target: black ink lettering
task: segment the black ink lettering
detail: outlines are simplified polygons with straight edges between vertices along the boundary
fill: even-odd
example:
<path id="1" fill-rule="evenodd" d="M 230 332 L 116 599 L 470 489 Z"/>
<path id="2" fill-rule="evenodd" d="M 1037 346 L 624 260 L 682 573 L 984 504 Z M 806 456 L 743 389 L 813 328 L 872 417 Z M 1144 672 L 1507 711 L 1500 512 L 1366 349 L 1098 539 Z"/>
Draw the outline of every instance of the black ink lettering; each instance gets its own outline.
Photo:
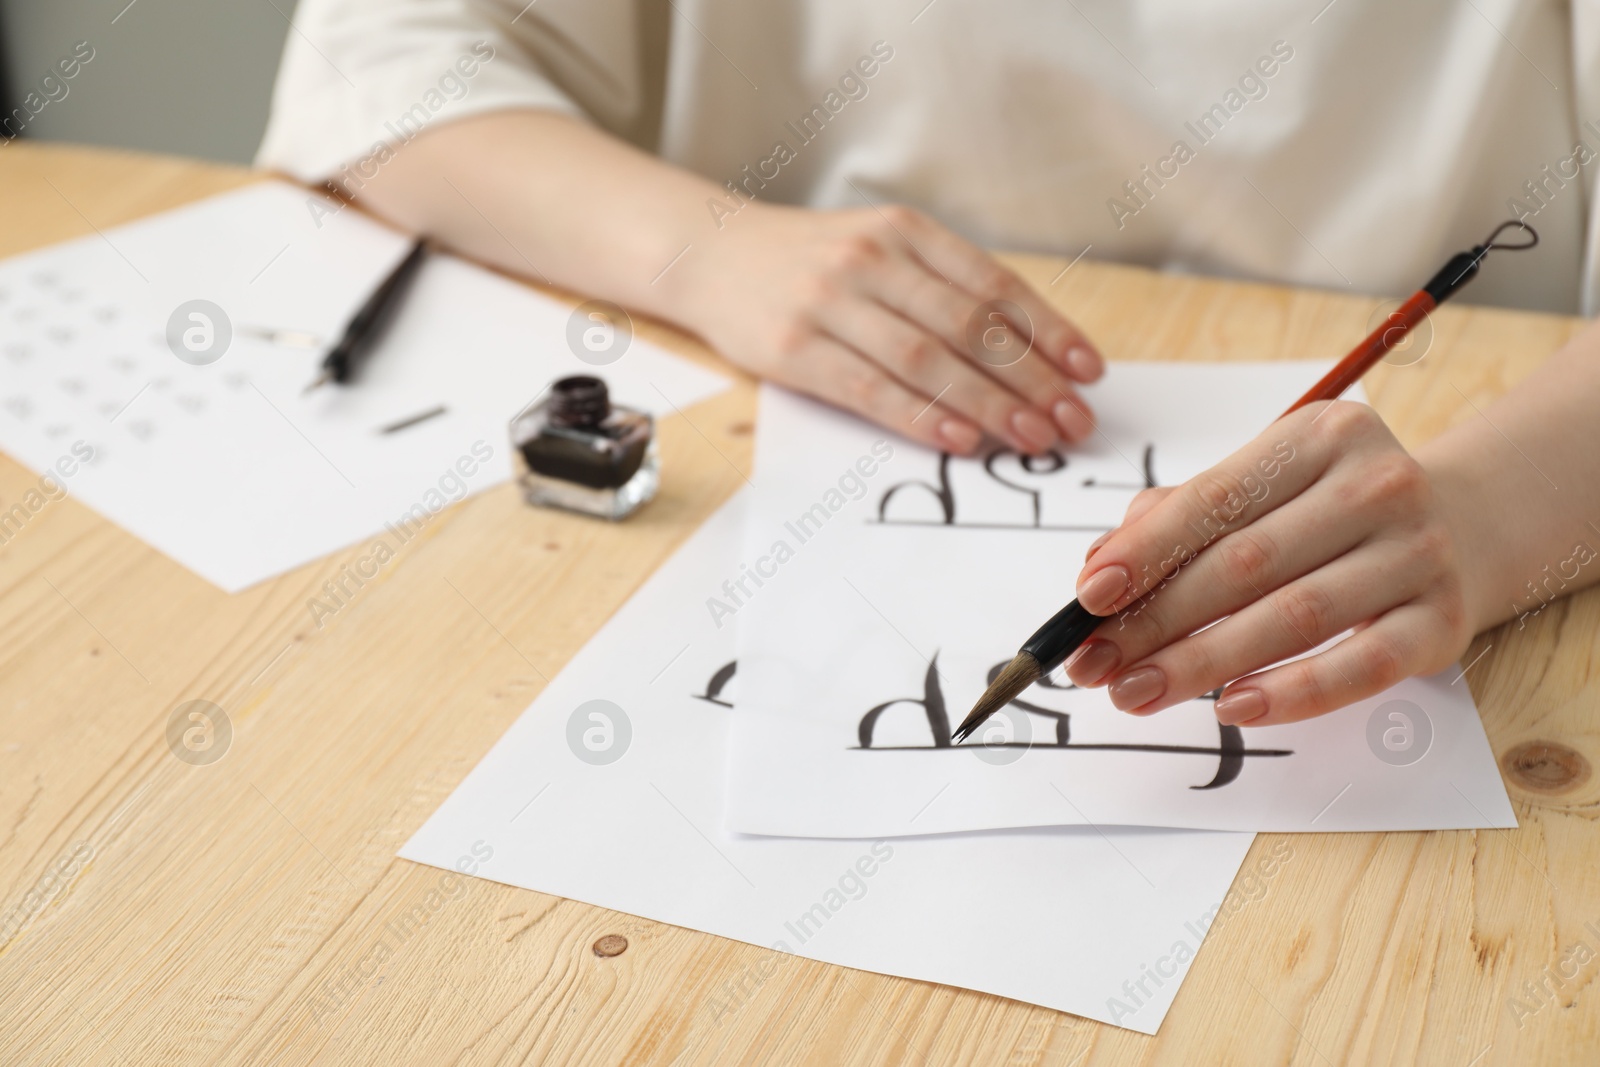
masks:
<path id="1" fill-rule="evenodd" d="M 922 488 L 933 494 L 934 498 L 939 501 L 943 517 L 940 525 L 953 525 L 955 517 L 955 501 L 950 485 L 948 469 L 951 457 L 949 453 L 941 452 L 938 467 L 938 477 L 939 483 L 937 487 L 925 481 L 919 480 L 910 480 L 893 485 L 886 490 L 880 500 L 878 511 L 879 522 L 889 522 L 886 516 L 888 507 L 895 494 L 902 489 L 910 487 Z"/>
<path id="2" fill-rule="evenodd" d="M 1243 769 L 1245 748 L 1242 732 L 1238 726 L 1219 723 L 1219 764 L 1217 772 L 1211 781 L 1203 785 L 1191 786 L 1193 790 L 1208 790 L 1226 786 L 1238 778 Z M 1219 686 L 1203 697 L 1213 702 L 1213 708 L 1224 688 Z"/>
<path id="3" fill-rule="evenodd" d="M 720 698 L 722 691 L 736 673 L 737 661 L 731 660 L 716 671 L 709 680 L 704 694 L 690 694 L 695 699 L 702 700 L 731 709 L 735 705 Z"/>
<path id="4" fill-rule="evenodd" d="M 989 454 L 983 462 L 984 470 L 995 481 L 1009 488 L 1027 495 L 1031 498 L 1032 526 L 1039 529 L 1041 523 L 1041 491 L 1016 484 L 1003 477 L 994 470 L 994 463 L 1004 455 L 1019 455 L 1008 449 L 999 449 Z M 1019 465 L 1028 473 L 1053 474 L 1067 467 L 1067 460 L 1053 449 L 1040 456 L 1019 456 Z M 1048 461 L 1054 464 L 1047 469 L 1039 469 L 1037 463 Z"/>
<path id="5" fill-rule="evenodd" d="M 1220 736 L 1219 741 L 1218 768 L 1212 780 L 1205 784 L 1190 786 L 1191 790 L 1209 790 L 1223 787 L 1235 781 L 1241 773 L 1244 765 L 1245 748 L 1241 729 L 1237 726 L 1218 723 Z"/>
<path id="6" fill-rule="evenodd" d="M 1151 754 L 1204 755 L 1218 758 L 1217 771 L 1208 783 L 1188 787 L 1193 790 L 1210 790 L 1225 787 L 1241 777 L 1246 757 L 1293 757 L 1295 750 L 1248 748 L 1240 727 L 1220 724 L 1218 746 L 1136 743 L 1075 743 L 1070 741 L 1069 715 L 1014 698 L 1010 703 L 1031 713 L 1054 719 L 1056 728 L 1056 741 L 1032 743 L 1029 747 L 1060 750 L 1137 752 Z M 859 722 L 857 749 L 873 749 L 872 737 L 875 726 L 884 711 L 897 704 L 910 703 L 924 706 L 934 744 L 876 746 L 876 751 L 901 751 L 943 749 L 956 750 L 975 746 L 951 744 L 947 714 L 934 656 L 925 675 L 923 699 L 901 698 L 883 703 L 869 710 Z M 987 682 L 992 683 L 1006 664 L 1004 660 L 987 671 Z M 1041 680 L 1042 687 L 1062 690 L 1077 688 L 1071 684 L 1059 685 Z M 1220 687 L 1198 699 L 1217 700 L 1223 691 Z"/>
<path id="7" fill-rule="evenodd" d="M 1100 532 L 1113 528 L 1103 523 L 1087 524 L 1048 524 L 1043 521 L 1043 491 L 1007 478 L 995 469 L 1001 458 L 1015 456 L 1022 471 L 1048 477 L 1067 470 L 1070 460 L 1062 453 L 1050 451 L 1038 456 L 1023 456 L 1013 450 L 1002 448 L 987 453 L 982 460 L 983 471 L 994 481 L 1029 498 L 1031 517 L 1029 522 L 985 521 L 983 516 L 958 519 L 957 493 L 952 483 L 950 453 L 940 453 L 936 483 L 918 478 L 897 483 L 885 489 L 879 501 L 875 523 L 885 525 L 914 525 L 998 529 Z M 937 501 L 940 511 L 937 519 L 892 518 L 889 513 L 891 502 L 904 489 L 919 489 L 927 492 Z M 1140 482 L 1103 481 L 1091 476 L 1082 479 L 1081 487 L 1109 489 L 1126 492 L 1155 487 L 1154 446 L 1148 443 L 1143 449 L 1142 478 Z M 1063 476 L 1056 484 L 1068 484 Z"/>
<path id="8" fill-rule="evenodd" d="M 1084 479 L 1082 486 L 1086 487 L 1127 490 L 1139 490 L 1156 487 L 1157 483 L 1155 478 L 1153 466 L 1153 444 L 1147 444 L 1143 451 L 1142 464 L 1143 484 L 1098 481 L 1092 476 Z"/>
<path id="9" fill-rule="evenodd" d="M 872 748 L 872 736 L 875 725 L 885 710 L 895 705 L 905 703 L 921 705 L 924 709 L 935 748 L 951 748 L 951 732 L 937 670 L 937 651 L 929 662 L 924 681 L 924 695 L 921 699 L 911 698 L 899 698 L 878 705 L 869 710 L 860 721 L 858 729 L 858 743 L 860 748 L 867 749 Z"/>

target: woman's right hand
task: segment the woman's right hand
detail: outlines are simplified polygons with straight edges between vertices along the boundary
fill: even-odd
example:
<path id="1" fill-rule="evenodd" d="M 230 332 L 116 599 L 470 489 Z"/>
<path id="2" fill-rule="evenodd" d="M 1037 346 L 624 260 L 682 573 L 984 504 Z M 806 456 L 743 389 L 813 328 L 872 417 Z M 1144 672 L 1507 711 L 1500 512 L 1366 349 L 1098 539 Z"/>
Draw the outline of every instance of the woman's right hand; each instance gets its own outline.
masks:
<path id="1" fill-rule="evenodd" d="M 1073 385 L 1098 379 L 1105 369 L 1101 357 L 1074 326 L 989 255 L 916 211 L 896 206 L 824 212 L 749 202 L 663 276 L 676 292 L 679 318 L 728 359 L 763 377 L 828 401 L 930 446 L 963 455 L 976 451 L 985 433 L 1025 453 L 1038 454 L 1062 441 L 1079 442 L 1093 432 L 1092 415 Z M 988 305 L 1007 301 L 1018 313 Z"/>

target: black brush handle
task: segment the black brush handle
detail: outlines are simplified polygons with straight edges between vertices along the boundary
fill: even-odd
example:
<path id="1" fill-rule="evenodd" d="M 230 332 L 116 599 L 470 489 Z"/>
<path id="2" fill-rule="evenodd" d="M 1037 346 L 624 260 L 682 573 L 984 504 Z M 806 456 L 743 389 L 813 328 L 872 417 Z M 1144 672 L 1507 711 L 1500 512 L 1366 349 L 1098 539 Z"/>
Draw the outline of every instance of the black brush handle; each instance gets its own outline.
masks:
<path id="1" fill-rule="evenodd" d="M 1037 660 L 1041 676 L 1047 674 L 1058 666 L 1087 639 L 1105 618 L 1091 614 L 1075 598 L 1039 628 L 1019 649 Z"/>
<path id="2" fill-rule="evenodd" d="M 342 337 L 324 359 L 321 367 L 331 380 L 340 384 L 348 383 L 354 375 L 356 361 L 367 353 L 384 323 L 391 317 L 398 303 L 397 298 L 406 282 L 421 264 L 427 250 L 425 239 L 419 237 L 413 243 L 409 252 L 370 296 L 350 320 Z"/>

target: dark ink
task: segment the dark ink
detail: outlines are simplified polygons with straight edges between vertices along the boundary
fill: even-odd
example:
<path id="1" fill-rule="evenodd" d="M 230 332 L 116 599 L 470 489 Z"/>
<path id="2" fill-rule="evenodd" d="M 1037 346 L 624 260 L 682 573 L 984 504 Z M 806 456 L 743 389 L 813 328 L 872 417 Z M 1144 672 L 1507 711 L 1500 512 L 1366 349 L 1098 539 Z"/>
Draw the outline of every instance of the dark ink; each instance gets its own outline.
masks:
<path id="1" fill-rule="evenodd" d="M 1008 449 L 1001 449 L 990 453 L 983 462 L 984 470 L 994 481 L 1031 497 L 1032 527 L 1039 528 L 1041 524 L 1041 491 L 1018 485 L 1004 478 L 994 470 L 994 464 L 1000 458 L 1007 455 L 1018 455 L 1020 467 L 1029 473 L 1053 474 L 1067 467 L 1067 460 L 1053 449 L 1040 456 L 1020 455 Z M 1049 460 L 1053 465 L 1045 469 L 1039 469 L 1037 464 Z"/>
<path id="2" fill-rule="evenodd" d="M 524 409 L 511 423 L 512 444 L 521 461 L 520 480 L 528 503 L 562 508 L 613 519 L 623 518 L 653 497 L 659 482 L 659 457 L 650 414 L 611 403 L 605 381 L 593 376 L 572 376 L 555 381 L 547 396 Z"/>
<path id="3" fill-rule="evenodd" d="M 924 677 L 924 695 L 920 698 L 899 698 L 872 707 L 859 722 L 856 750 L 898 751 L 966 748 L 981 746 L 952 745 L 945 703 L 934 656 Z M 1245 745 L 1240 727 L 1218 723 L 1219 739 L 1216 747 L 1185 745 L 1118 743 L 1075 743 L 1070 740 L 1070 716 L 1066 713 L 1058 712 L 1018 698 L 1009 702 L 1029 713 L 1049 719 L 1054 727 L 1054 741 L 1005 742 L 987 747 L 1024 747 L 1089 751 L 1123 751 L 1167 754 L 1215 756 L 1218 768 L 1209 782 L 1188 787 L 1194 790 L 1210 790 L 1225 787 L 1240 778 L 1247 757 L 1281 757 L 1294 755 L 1294 749 L 1252 749 Z M 873 746 L 872 736 L 877 722 L 885 710 L 902 702 L 921 705 L 927 714 L 932 745 Z M 1002 661 L 988 670 L 987 683 L 992 683 L 1008 661 Z M 1078 688 L 1041 680 L 1041 688 L 1064 690 Z M 1215 702 L 1222 692 L 1220 687 L 1199 698 Z"/>
<path id="4" fill-rule="evenodd" d="M 937 523 L 922 522 L 917 524 L 953 525 L 955 516 L 955 500 L 950 486 L 948 469 L 951 457 L 948 452 L 941 452 L 938 467 L 938 487 L 921 480 L 910 480 L 898 483 L 887 488 L 880 499 L 878 509 L 878 520 L 881 524 L 890 522 L 886 514 L 889 505 L 896 493 L 905 488 L 920 488 L 928 491 L 939 502 L 942 512 L 942 521 Z"/>
<path id="5" fill-rule="evenodd" d="M 1189 786 L 1194 790 L 1208 790 L 1223 787 L 1235 781 L 1242 772 L 1246 752 L 1241 729 L 1237 725 L 1219 724 L 1219 763 L 1217 772 L 1211 781 L 1205 784 Z"/>
<path id="6" fill-rule="evenodd" d="M 1010 490 L 1024 494 L 1029 499 L 1031 522 L 986 521 L 983 517 L 966 513 L 958 520 L 958 494 L 952 484 L 949 453 L 940 453 L 937 471 L 937 484 L 918 478 L 900 482 L 887 488 L 879 498 L 875 524 L 1056 531 L 1099 532 L 1113 528 L 1104 524 L 1046 524 L 1043 520 L 1043 488 L 1018 483 L 995 469 L 1000 460 L 1014 457 L 1023 472 L 1039 475 L 1045 480 L 1040 485 L 1065 485 L 1070 458 L 1054 449 L 1037 456 L 1023 455 L 1011 449 L 1001 448 L 989 452 L 981 461 L 984 472 L 992 480 Z M 940 513 L 938 519 L 894 518 L 889 515 L 891 502 L 905 489 L 924 490 L 938 503 Z M 1146 444 L 1142 458 L 1142 483 L 1101 481 L 1092 476 L 1083 478 L 1080 487 L 1121 491 L 1137 491 L 1156 486 L 1153 444 Z"/>
<path id="7" fill-rule="evenodd" d="M 1153 444 L 1146 444 L 1143 453 L 1142 469 L 1144 478 L 1143 484 L 1112 482 L 1101 482 L 1092 477 L 1084 479 L 1082 486 L 1088 488 L 1104 488 L 1139 491 L 1143 489 L 1157 487 L 1153 467 Z"/>
<path id="8" fill-rule="evenodd" d="M 705 694 L 691 694 L 692 698 L 715 704 L 730 709 L 735 706 L 731 703 L 720 698 L 721 694 L 728 683 L 735 676 L 737 665 L 737 660 L 731 660 L 714 672 L 707 684 Z"/>
<path id="9" fill-rule="evenodd" d="M 861 719 L 858 728 L 858 744 L 860 748 L 867 749 L 872 747 L 872 733 L 877 722 L 885 710 L 895 705 L 905 703 L 921 705 L 924 709 L 934 744 L 938 748 L 951 748 L 951 732 L 943 695 L 939 683 L 937 667 L 937 651 L 929 662 L 924 681 L 924 694 L 922 698 L 898 698 L 878 705 L 869 710 Z"/>

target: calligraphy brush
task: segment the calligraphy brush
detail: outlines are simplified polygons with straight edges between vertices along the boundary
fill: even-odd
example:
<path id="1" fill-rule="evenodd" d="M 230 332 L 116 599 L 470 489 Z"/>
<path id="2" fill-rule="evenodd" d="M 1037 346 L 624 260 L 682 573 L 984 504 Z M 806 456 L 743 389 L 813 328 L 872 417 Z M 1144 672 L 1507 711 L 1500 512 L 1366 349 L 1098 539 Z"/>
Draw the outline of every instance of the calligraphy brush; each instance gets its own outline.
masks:
<path id="1" fill-rule="evenodd" d="M 1395 346 L 1434 309 L 1474 277 L 1483 258 L 1493 249 L 1525 250 L 1538 244 L 1538 234 L 1524 222 L 1513 220 L 1501 224 L 1482 244 L 1453 256 L 1421 290 L 1417 291 L 1285 412 L 1285 416 L 1310 403 L 1337 398 Z M 1089 637 L 1106 617 L 1092 615 L 1075 599 L 1037 630 L 983 693 L 952 737 L 955 743 L 962 742 L 996 711 L 1064 662 Z M 1531 239 L 1521 244 L 1496 244 L 1499 235 L 1512 226 L 1525 230 Z"/>
<path id="2" fill-rule="evenodd" d="M 318 375 L 303 391 L 303 396 L 331 382 L 346 385 L 354 376 L 357 361 L 365 359 L 375 346 L 376 340 L 394 314 L 407 287 L 407 281 L 416 272 L 427 252 L 426 238 L 418 237 L 414 241 L 408 253 L 372 293 L 348 323 L 342 337 L 325 356 Z"/>

